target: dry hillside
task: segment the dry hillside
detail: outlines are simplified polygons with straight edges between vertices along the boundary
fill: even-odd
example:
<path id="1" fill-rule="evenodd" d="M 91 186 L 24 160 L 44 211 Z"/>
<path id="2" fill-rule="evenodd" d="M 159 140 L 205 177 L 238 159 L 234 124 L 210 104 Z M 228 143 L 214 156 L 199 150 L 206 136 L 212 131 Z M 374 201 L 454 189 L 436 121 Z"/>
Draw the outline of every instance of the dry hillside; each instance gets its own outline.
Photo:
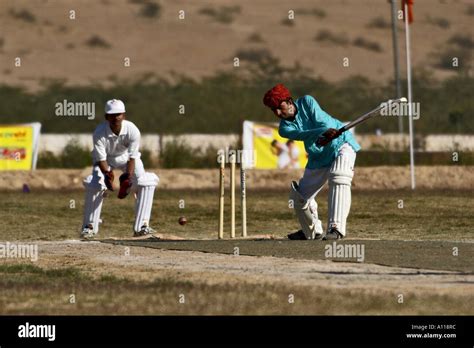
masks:
<path id="1" fill-rule="evenodd" d="M 37 88 L 43 78 L 66 80 L 70 84 L 84 84 L 136 77 L 144 73 L 152 73 L 162 76 L 172 76 L 172 72 L 197 78 L 233 68 L 233 57 L 240 56 L 242 65 L 248 64 L 250 60 L 269 53 L 279 59 L 283 65 L 291 66 L 297 62 L 312 70 L 312 74 L 335 82 L 357 73 L 378 81 L 384 81 L 393 76 L 393 63 L 390 24 L 390 4 L 385 0 L 218 0 L 80 0 L 0 0 L 0 78 L 3 83 Z M 447 42 L 458 34 L 471 39 L 463 44 L 472 50 L 472 21 L 474 17 L 474 0 L 416 0 L 414 10 L 415 22 L 412 26 L 413 64 L 430 69 L 440 78 L 448 76 L 451 72 L 435 68 L 434 64 L 441 51 L 456 44 Z M 404 42 L 401 20 L 399 26 L 400 47 L 403 58 Z M 342 57 L 350 57 L 350 67 L 345 69 L 342 65 Z M 23 60 L 20 68 L 14 66 L 15 56 Z M 295 11 L 295 20 L 288 20 L 288 10 Z M 124 67 L 124 57 L 131 58 L 131 67 Z M 178 18 L 179 10 L 185 10 L 185 20 Z M 70 10 L 74 10 L 76 19 L 69 19 Z"/>

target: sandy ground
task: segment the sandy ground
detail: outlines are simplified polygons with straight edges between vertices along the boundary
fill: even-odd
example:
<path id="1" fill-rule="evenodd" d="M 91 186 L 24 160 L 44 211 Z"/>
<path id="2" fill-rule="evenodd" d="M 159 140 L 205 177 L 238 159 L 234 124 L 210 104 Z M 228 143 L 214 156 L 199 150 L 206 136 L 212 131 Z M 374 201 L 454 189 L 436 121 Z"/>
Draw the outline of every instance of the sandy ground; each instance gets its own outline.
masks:
<path id="1" fill-rule="evenodd" d="M 238 282 L 246 282 L 252 284 L 271 283 L 302 286 L 306 285 L 331 288 L 350 289 L 362 289 L 370 292 L 385 291 L 400 291 L 400 293 L 465 295 L 473 292 L 474 274 L 383 266 L 371 264 L 338 262 L 315 260 L 295 260 L 286 258 L 227 255 L 189 251 L 176 251 L 137 247 L 127 247 L 97 242 L 85 242 L 70 240 L 59 242 L 39 242 L 39 259 L 36 264 L 41 267 L 79 267 L 92 276 L 112 275 L 135 280 L 150 280 L 169 277 L 177 279 L 209 284 L 219 284 Z"/>
<path id="2" fill-rule="evenodd" d="M 24 183 L 32 189 L 64 190 L 77 189 L 83 189 L 82 180 L 90 174 L 91 168 L 84 169 L 45 169 L 28 172 L 18 171 L 0 172 L 0 190 L 16 191 L 22 189 Z M 474 180 L 472 180 L 472 166 L 416 166 L 417 187 L 421 189 L 474 189 Z M 356 167 L 353 183 L 353 189 L 401 189 L 410 187 L 410 172 L 408 166 L 382 166 L 378 167 Z M 218 185 L 218 169 L 156 169 L 151 171 L 155 172 L 160 178 L 159 189 L 217 189 Z M 302 176 L 303 170 L 247 170 L 247 186 L 248 190 L 257 189 L 287 189 L 291 180 L 297 180 Z M 228 181 L 229 175 L 225 175 Z"/>

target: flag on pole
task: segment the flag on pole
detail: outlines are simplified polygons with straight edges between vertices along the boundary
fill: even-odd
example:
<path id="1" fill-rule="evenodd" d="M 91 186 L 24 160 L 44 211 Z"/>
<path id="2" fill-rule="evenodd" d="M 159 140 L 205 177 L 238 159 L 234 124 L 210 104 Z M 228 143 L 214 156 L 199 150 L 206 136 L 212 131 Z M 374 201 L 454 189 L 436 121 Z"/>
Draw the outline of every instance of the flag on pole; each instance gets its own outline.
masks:
<path id="1" fill-rule="evenodd" d="M 414 0 L 402 0 L 402 8 L 404 15 L 404 19 L 405 17 L 405 5 L 407 5 L 408 11 L 408 23 L 410 24 L 412 23 L 414 19 L 413 14 L 413 8 Z"/>

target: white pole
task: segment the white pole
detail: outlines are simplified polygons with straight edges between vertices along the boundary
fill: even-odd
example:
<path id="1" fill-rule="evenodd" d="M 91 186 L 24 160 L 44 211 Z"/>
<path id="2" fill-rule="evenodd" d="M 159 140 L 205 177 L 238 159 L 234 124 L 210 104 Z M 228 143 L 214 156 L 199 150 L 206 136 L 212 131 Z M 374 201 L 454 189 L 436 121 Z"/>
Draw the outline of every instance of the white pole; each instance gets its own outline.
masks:
<path id="1" fill-rule="evenodd" d="M 242 237 L 247 237 L 247 227 L 246 206 L 246 172 L 244 166 L 244 161 L 241 161 L 240 175 L 241 183 L 241 201 L 242 223 Z"/>
<path id="2" fill-rule="evenodd" d="M 407 73 L 408 95 L 409 133 L 410 157 L 411 188 L 415 190 L 415 171 L 413 141 L 413 130 L 412 107 L 412 94 L 411 71 L 411 63 L 410 42 L 410 38 L 408 18 L 408 6 L 406 1 L 405 3 L 405 19 L 406 46 L 407 62 Z"/>
<path id="3" fill-rule="evenodd" d="M 236 155 L 232 154 L 230 158 L 231 169 L 230 176 L 230 183 L 231 211 L 231 238 L 235 238 L 235 210 L 236 212 L 235 206 L 236 208 L 235 201 L 235 179 L 236 159 Z"/>

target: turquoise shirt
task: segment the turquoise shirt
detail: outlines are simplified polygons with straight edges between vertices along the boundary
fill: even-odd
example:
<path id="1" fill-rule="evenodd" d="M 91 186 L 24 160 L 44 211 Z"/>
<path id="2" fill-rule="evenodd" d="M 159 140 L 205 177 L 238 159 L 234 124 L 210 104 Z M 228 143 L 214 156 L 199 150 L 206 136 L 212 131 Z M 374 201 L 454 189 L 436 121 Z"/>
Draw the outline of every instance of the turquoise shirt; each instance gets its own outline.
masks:
<path id="1" fill-rule="evenodd" d="M 308 162 L 305 168 L 312 169 L 330 167 L 337 155 L 339 149 L 344 143 L 348 143 L 357 153 L 361 148 L 350 131 L 345 132 L 325 146 L 317 146 L 316 141 L 324 132 L 330 128 L 338 129 L 344 126 L 344 124 L 331 116 L 324 111 L 313 97 L 306 95 L 294 101 L 298 111 L 293 121 L 282 119 L 279 126 L 279 135 L 285 138 L 304 142 L 305 148 L 308 155 Z"/>

